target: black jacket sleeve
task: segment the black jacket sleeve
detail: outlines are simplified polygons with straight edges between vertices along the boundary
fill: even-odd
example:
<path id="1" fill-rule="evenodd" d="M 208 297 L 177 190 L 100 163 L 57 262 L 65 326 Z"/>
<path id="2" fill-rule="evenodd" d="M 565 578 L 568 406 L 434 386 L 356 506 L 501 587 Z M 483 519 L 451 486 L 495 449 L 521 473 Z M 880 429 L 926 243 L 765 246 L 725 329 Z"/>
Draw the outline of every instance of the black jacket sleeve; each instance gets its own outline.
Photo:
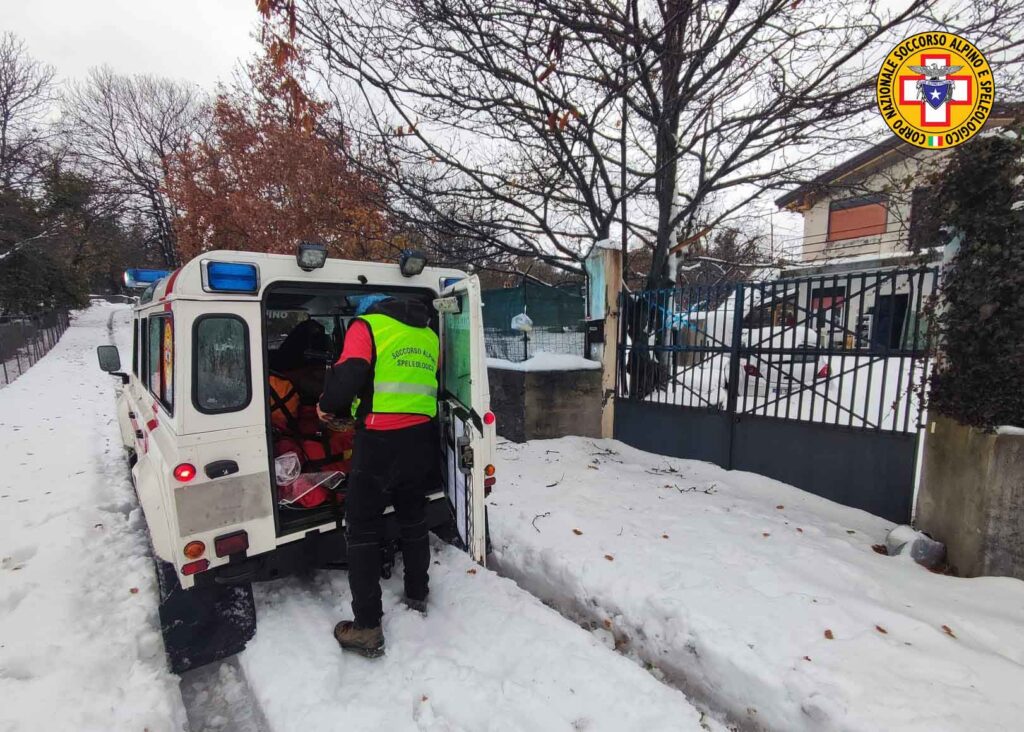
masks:
<path id="1" fill-rule="evenodd" d="M 350 358 L 345 361 L 332 367 L 327 373 L 325 380 L 324 391 L 319 402 L 320 409 L 324 412 L 342 418 L 352 418 L 352 402 L 364 389 L 368 382 L 371 372 L 370 364 L 365 360 L 358 358 Z"/>

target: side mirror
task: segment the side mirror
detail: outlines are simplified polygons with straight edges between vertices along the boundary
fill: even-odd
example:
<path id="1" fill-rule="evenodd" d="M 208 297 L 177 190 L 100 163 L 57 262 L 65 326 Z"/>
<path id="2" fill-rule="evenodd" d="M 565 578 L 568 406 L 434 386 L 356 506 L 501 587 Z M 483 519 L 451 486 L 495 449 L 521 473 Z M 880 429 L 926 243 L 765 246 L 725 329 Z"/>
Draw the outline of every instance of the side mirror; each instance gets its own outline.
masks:
<path id="1" fill-rule="evenodd" d="M 102 345 L 97 347 L 97 355 L 100 367 L 104 372 L 111 373 L 120 371 L 121 367 L 119 352 L 116 346 L 110 345 Z"/>
<path id="2" fill-rule="evenodd" d="M 103 371 L 119 377 L 122 384 L 128 384 L 129 378 L 127 374 L 120 371 L 121 367 L 119 353 L 117 347 L 112 345 L 103 345 L 97 347 L 97 355 L 100 367 Z"/>

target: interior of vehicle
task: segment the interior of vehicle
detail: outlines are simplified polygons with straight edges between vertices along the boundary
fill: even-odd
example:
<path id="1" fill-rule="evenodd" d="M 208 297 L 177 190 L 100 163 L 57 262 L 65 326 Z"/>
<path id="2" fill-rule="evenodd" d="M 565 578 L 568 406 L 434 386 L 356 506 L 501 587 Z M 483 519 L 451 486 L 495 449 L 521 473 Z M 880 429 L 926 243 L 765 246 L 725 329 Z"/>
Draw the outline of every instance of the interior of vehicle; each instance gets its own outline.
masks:
<path id="1" fill-rule="evenodd" d="M 343 349 L 345 335 L 363 296 L 380 292 L 401 299 L 417 299 L 427 305 L 432 314 L 431 327 L 438 330 L 438 317 L 430 305 L 434 295 L 427 291 L 407 289 L 384 290 L 364 287 L 284 284 L 270 287 L 265 295 L 263 311 L 271 477 L 277 509 L 279 535 L 294 533 L 342 516 L 344 509 L 345 485 L 351 464 L 355 428 L 351 421 L 321 422 L 316 413 L 316 405 L 323 390 L 327 371 L 336 363 Z"/>

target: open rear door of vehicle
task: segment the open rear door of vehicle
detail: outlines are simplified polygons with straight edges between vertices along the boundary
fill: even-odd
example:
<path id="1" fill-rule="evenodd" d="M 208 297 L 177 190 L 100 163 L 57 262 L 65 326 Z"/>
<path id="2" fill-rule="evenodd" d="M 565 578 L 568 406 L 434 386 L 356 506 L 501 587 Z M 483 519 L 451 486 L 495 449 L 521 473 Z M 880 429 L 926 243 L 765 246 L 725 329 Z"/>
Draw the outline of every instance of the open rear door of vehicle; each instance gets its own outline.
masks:
<path id="1" fill-rule="evenodd" d="M 489 416 L 489 395 L 479 279 L 472 276 L 448 285 L 436 303 L 440 315 L 442 339 L 441 389 L 440 410 L 447 494 L 452 508 L 460 542 L 475 561 L 484 564 L 487 541 L 486 515 L 484 483 L 486 466 L 492 463 L 494 452 L 494 421 Z M 493 423 L 485 425 L 485 417 Z"/>

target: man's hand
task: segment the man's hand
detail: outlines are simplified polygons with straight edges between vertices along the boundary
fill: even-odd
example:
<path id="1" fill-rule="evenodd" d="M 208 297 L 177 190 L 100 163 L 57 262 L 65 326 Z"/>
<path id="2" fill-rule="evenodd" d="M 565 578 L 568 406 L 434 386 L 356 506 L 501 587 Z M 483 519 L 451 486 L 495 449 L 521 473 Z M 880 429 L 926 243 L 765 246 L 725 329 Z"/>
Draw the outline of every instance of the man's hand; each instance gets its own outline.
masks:
<path id="1" fill-rule="evenodd" d="M 330 429 L 334 431 L 343 431 L 352 427 L 352 420 L 340 418 L 335 415 L 322 411 L 318 403 L 316 407 L 318 418 Z"/>

